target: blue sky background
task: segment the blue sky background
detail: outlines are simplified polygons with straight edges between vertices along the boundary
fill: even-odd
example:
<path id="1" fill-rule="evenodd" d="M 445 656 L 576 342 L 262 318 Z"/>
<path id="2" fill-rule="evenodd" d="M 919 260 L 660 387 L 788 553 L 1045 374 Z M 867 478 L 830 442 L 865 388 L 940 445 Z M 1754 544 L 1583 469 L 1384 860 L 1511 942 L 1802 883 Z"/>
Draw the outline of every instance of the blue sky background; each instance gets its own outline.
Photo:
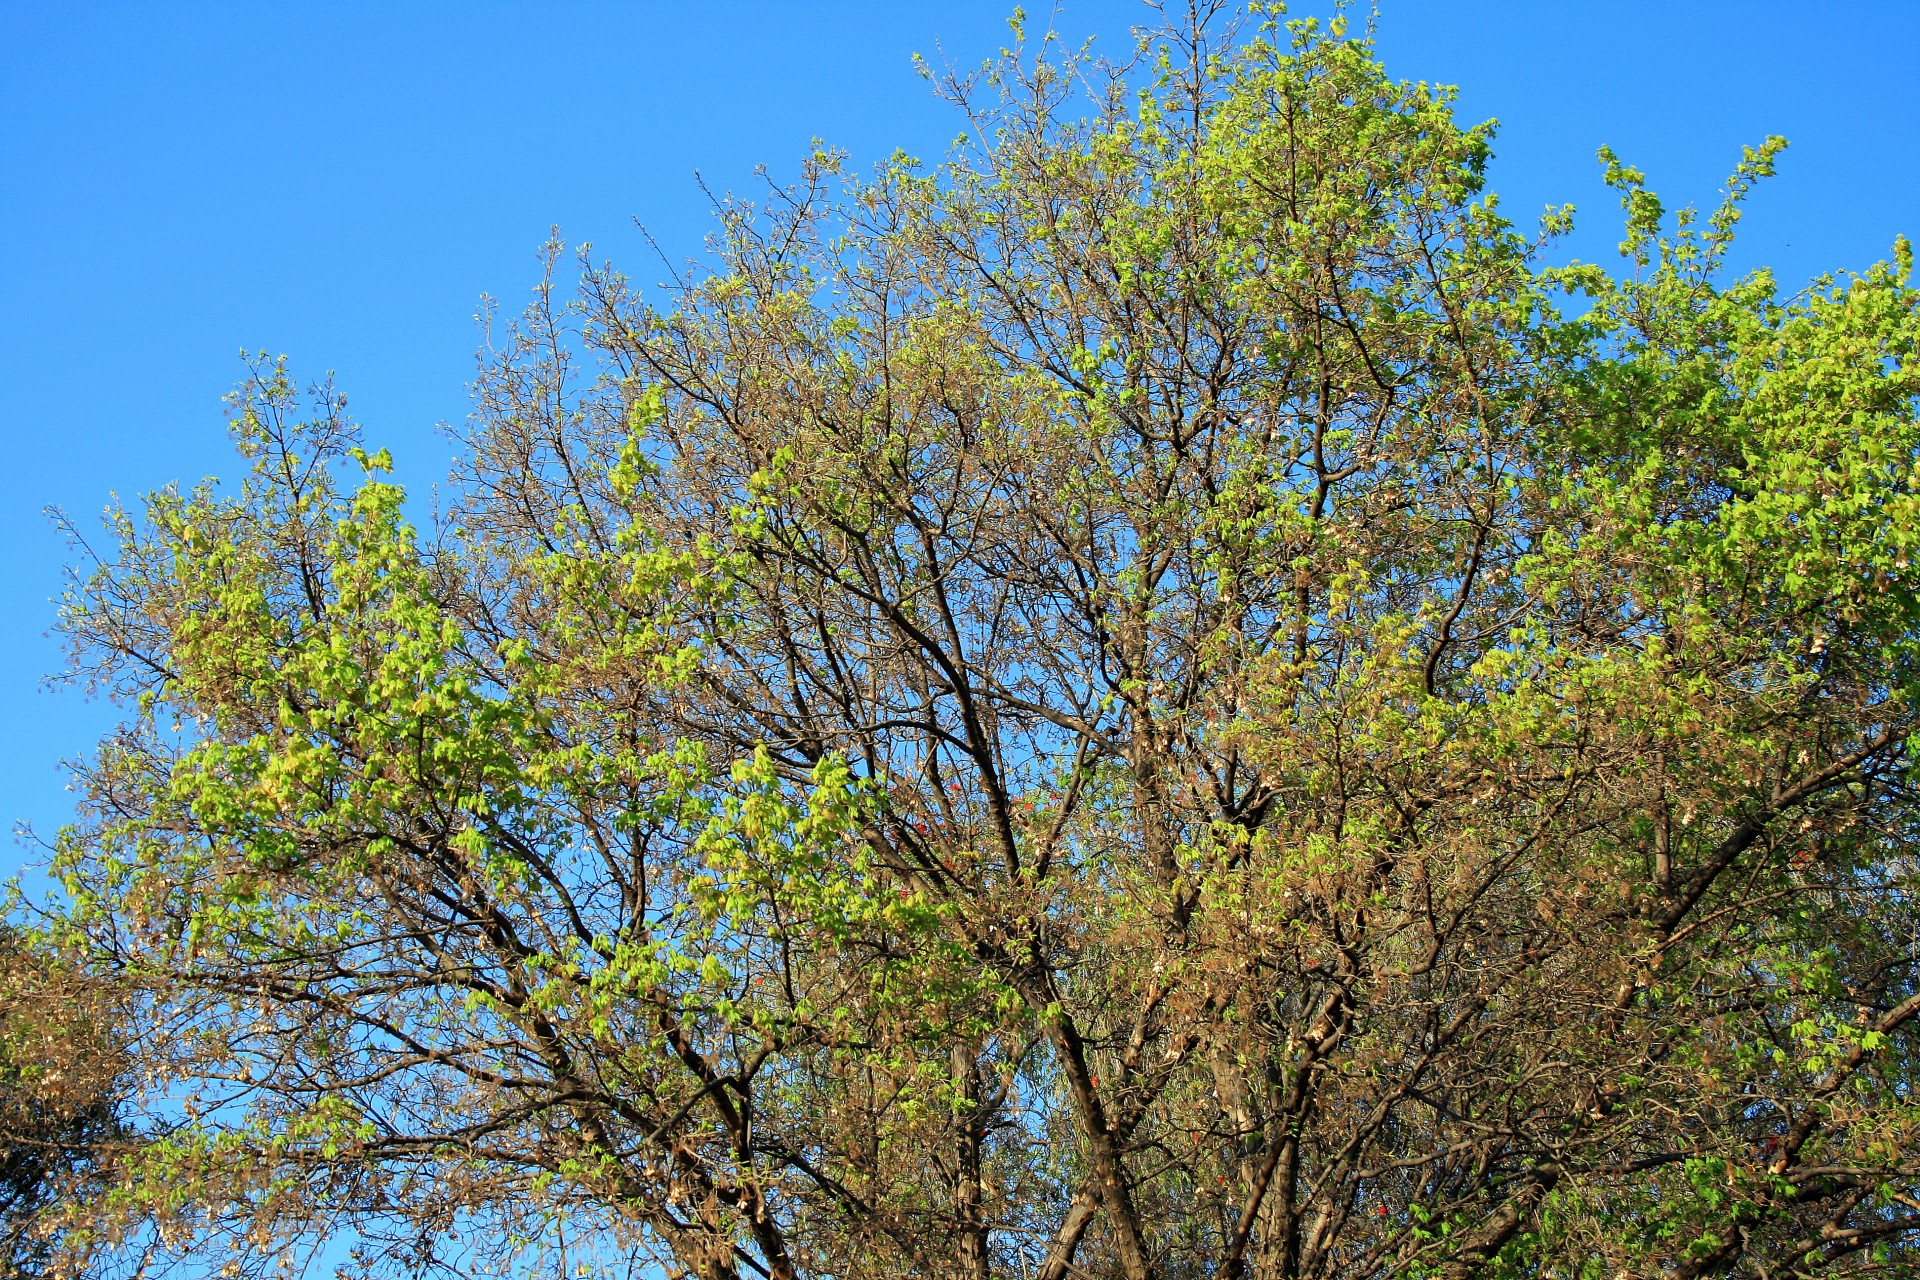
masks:
<path id="1" fill-rule="evenodd" d="M 402 478 L 419 489 L 444 476 L 451 447 L 434 426 L 463 417 L 482 293 L 516 310 L 539 273 L 536 252 L 551 224 L 646 280 L 656 265 L 631 221 L 637 217 L 676 259 L 695 252 L 712 222 L 695 171 L 717 192 L 750 187 L 755 164 L 789 175 L 816 135 L 868 165 L 897 148 L 934 158 L 960 123 L 911 70 L 912 53 L 973 64 L 1004 42 L 1011 1 L 685 0 L 675 3 L 110 3 L 0 0 L 0 609 L 0 825 L 26 821 L 49 834 L 69 811 L 58 761 L 86 751 L 112 710 L 40 684 L 62 661 L 48 630 L 65 550 L 42 513 L 51 504 L 89 519 L 108 497 L 235 471 L 222 430 L 219 397 L 240 375 L 240 348 L 286 353 L 302 378 L 334 370 L 371 442 L 393 448 Z M 1594 148 L 1611 143 L 1672 203 L 1712 204 L 1742 145 L 1779 132 L 1794 143 L 1743 225 L 1740 265 L 1772 264 L 1788 282 L 1885 258 L 1896 233 L 1920 234 L 1920 0 L 1381 0 L 1380 46 L 1394 75 L 1461 85 L 1461 115 L 1502 120 L 1493 179 L 1510 215 L 1529 224 L 1544 203 L 1575 202 L 1581 218 L 1566 253 L 1615 264 L 1617 208 L 1598 180 Z M 1124 53 L 1130 26 L 1151 16 L 1136 0 L 1070 0 L 1060 26 Z M 0 843 L 0 875 L 36 856 Z"/>

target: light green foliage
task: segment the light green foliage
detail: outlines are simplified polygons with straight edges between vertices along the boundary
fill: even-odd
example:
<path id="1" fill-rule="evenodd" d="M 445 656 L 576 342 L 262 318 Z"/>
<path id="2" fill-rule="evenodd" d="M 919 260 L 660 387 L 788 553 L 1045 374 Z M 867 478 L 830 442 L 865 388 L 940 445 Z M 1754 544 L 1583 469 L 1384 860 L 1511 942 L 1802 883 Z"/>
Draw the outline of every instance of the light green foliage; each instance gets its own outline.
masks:
<path id="1" fill-rule="evenodd" d="M 83 672 L 128 706 L 128 723 L 83 770 L 88 814 L 61 843 L 70 929 L 153 1002 L 150 1070 L 189 1118 L 129 1163 L 116 1208 L 180 1253 L 270 1271 L 302 1237 L 351 1227 L 371 1273 L 660 1261 L 696 1276 L 1374 1277 L 1909 1273 L 1916 1218 L 1914 811 L 1920 354 L 1912 255 L 1790 295 L 1723 267 L 1742 205 L 1783 144 L 1748 152 L 1712 216 L 1670 212 L 1616 156 L 1601 157 L 1625 207 L 1624 269 L 1548 264 L 1565 208 L 1528 240 L 1484 188 L 1493 130 L 1456 124 L 1449 90 L 1391 81 L 1363 39 L 1271 16 L 1231 39 L 1189 25 L 1150 40 L 1131 79 L 1043 44 L 988 66 L 964 137 L 937 168 L 899 155 L 862 181 L 823 148 L 767 207 L 724 206 L 710 266 L 662 299 L 583 259 L 578 300 L 556 303 L 551 275 L 483 377 L 449 515 L 426 534 L 326 390 L 303 420 L 286 374 L 263 364 L 234 402 L 249 478 L 109 514 L 117 550 L 75 585 L 64 618 Z"/>
<path id="2" fill-rule="evenodd" d="M 683 681 L 688 652 L 658 602 L 669 582 L 699 600 L 715 589 L 700 555 L 667 555 L 635 532 L 595 559 L 557 550 L 520 562 L 517 585 L 540 596 L 541 626 L 506 640 L 477 636 L 456 617 L 458 560 L 424 555 L 383 457 L 365 455 L 324 396 L 314 422 L 292 422 L 294 389 L 277 366 L 262 372 L 236 399 L 235 433 L 255 468 L 240 497 L 156 495 L 143 523 L 115 514 L 122 559 L 82 583 L 69 605 L 70 626 L 126 635 L 149 617 L 168 629 L 165 655 L 102 645 L 97 673 L 144 711 L 87 770 L 102 819 L 65 835 L 61 856 L 76 928 L 127 930 L 124 977 L 150 984 L 167 1016 L 172 1070 L 196 1082 L 191 1123 L 150 1144 L 130 1166 L 123 1209 L 158 1215 L 162 1237 L 222 1232 L 264 1264 L 354 1179 L 388 1168 L 397 1210 L 455 1216 L 468 1196 L 501 1204 L 509 1231 L 493 1261 L 552 1232 L 546 1218 L 583 1196 L 596 1215 L 676 1231 L 674 1206 L 705 1169 L 640 1166 L 574 1118 L 611 1097 L 657 1110 L 661 1145 L 687 1142 L 700 1096 L 659 1082 L 686 1058 L 712 1053 L 714 1069 L 849 1035 L 840 976 L 805 969 L 817 948 L 924 933 L 926 913 L 881 892 L 870 869 L 840 851 L 863 806 L 846 769 L 824 761 L 811 791 L 792 798 L 751 758 L 716 776 L 698 742 L 662 738 L 638 711 L 581 695 L 609 673 L 668 689 Z M 565 1078 L 570 1101 L 510 1103 L 527 1069 Z M 521 1152 L 512 1170 L 473 1155 L 474 1134 Z M 914 981 L 884 964 L 853 979 L 880 992 Z M 423 1143 L 406 1117 L 431 1106 L 439 1136 Z M 775 901 L 802 912 L 800 929 L 768 912 Z M 339 465 L 361 474 L 350 493 L 334 488 Z"/>

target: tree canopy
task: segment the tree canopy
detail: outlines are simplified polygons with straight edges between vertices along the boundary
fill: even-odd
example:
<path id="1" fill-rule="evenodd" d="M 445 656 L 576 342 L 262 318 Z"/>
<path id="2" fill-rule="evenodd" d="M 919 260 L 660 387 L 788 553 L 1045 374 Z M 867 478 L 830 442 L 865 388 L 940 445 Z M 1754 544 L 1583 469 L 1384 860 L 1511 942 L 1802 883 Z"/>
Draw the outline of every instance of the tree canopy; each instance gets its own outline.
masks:
<path id="1" fill-rule="evenodd" d="M 1117 72 L 1042 43 L 949 86 L 968 130 L 940 165 L 900 156 L 863 178 L 825 149 L 761 203 L 726 202 L 710 258 L 650 291 L 587 256 L 487 348 L 454 488 L 429 524 L 362 443 L 339 398 L 263 361 L 232 401 L 245 482 L 158 492 L 110 522 L 62 610 L 77 675 L 125 706 L 125 722 L 79 770 L 84 813 L 58 841 L 65 939 L 138 997 L 152 1132 L 66 1230 L 74 1250 L 141 1236 L 149 1263 L 270 1274 L 337 1233 L 371 1275 L 663 1266 L 671 1276 L 1118 1278 L 1911 1274 L 1920 1226 L 1914 756 L 1920 722 L 1920 308 L 1911 255 L 1793 293 L 1725 266 L 1742 202 L 1783 144 L 1749 150 L 1711 215 L 1667 209 L 1624 161 L 1602 154 L 1627 216 L 1621 271 L 1552 260 L 1569 209 L 1522 233 L 1484 186 L 1492 129 L 1458 124 L 1448 91 L 1390 79 L 1364 38 L 1279 20 L 1229 35 L 1178 26 Z"/>
<path id="2" fill-rule="evenodd" d="M 70 1262 L 63 1238 L 69 1222 L 104 1193 L 115 1156 L 132 1138 L 122 1126 L 123 1104 L 131 1091 L 129 1041 L 119 987 L 88 976 L 71 962 L 16 929 L 0 926 L 0 1266 L 8 1277 L 25 1280 L 53 1272 Z"/>

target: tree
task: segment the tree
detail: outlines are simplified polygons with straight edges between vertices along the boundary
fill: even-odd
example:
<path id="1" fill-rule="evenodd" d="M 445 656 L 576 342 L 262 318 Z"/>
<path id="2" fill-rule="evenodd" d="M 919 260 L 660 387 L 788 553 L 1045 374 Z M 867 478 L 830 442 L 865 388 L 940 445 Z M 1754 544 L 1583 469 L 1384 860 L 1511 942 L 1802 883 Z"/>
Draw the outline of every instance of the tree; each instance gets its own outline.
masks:
<path id="1" fill-rule="evenodd" d="M 55 1205 L 80 1206 L 95 1202 L 105 1187 L 111 1162 L 128 1137 L 121 1123 L 129 1063 L 121 1035 L 123 1009 L 106 986 L 89 978 L 45 942 L 11 927 L 0 927 L 0 1261 L 9 1276 L 26 1278 L 48 1274 L 57 1257 L 70 1264 L 88 1259 L 88 1241 L 63 1239 Z"/>
<path id="2" fill-rule="evenodd" d="M 1604 157 L 1627 212 L 1626 273 L 1546 261 L 1567 209 L 1524 238 L 1483 188 L 1491 130 L 1456 125 L 1446 92 L 1389 80 L 1366 41 L 1301 22 L 1223 39 L 1198 22 L 1166 32 L 1134 73 L 1107 72 L 1044 43 L 947 88 L 969 113 L 968 135 L 941 167 L 899 158 L 860 181 L 824 150 L 762 208 L 725 204 L 714 258 L 660 297 L 583 258 L 575 302 L 546 286 L 489 358 L 450 515 L 425 536 L 327 388 L 307 418 L 285 370 L 262 363 L 234 401 L 245 486 L 162 492 L 110 518 L 114 547 L 78 579 L 62 616 L 82 673 L 130 711 L 82 774 L 87 816 L 63 837 L 59 867 L 96 964 L 144 985 L 155 1003 L 150 1054 L 192 1120 L 130 1161 L 118 1206 L 188 1252 L 268 1269 L 302 1236 L 351 1228 L 368 1271 L 664 1264 L 697 1277 L 1702 1275 L 1909 1272 L 1920 1223 L 1913 884 L 1920 354 L 1911 256 L 1793 294 L 1723 268 L 1742 200 L 1783 144 L 1749 151 L 1710 218 L 1667 212 L 1629 166 Z"/>

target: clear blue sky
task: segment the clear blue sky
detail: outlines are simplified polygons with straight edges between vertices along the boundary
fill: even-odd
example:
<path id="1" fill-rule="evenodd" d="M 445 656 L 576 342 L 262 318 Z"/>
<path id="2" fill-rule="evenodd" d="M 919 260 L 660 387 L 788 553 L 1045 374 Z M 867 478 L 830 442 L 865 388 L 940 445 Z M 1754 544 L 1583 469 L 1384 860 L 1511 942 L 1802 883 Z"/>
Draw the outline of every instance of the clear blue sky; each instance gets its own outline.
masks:
<path id="1" fill-rule="evenodd" d="M 232 471 L 218 400 L 239 375 L 240 347 L 287 354 L 303 376 L 334 369 L 371 441 L 395 449 L 402 478 L 419 487 L 444 475 L 449 446 L 433 426 L 462 418 L 476 337 L 470 319 L 483 292 L 517 308 L 537 274 L 536 250 L 551 223 L 646 277 L 653 264 L 631 223 L 637 216 L 675 257 L 694 252 L 710 222 L 695 170 L 717 191 L 748 186 L 756 163 L 787 174 L 816 135 L 871 163 L 898 147 L 932 158 L 959 125 L 910 69 L 913 52 L 974 63 L 1002 42 L 1011 0 L 565 3 L 64 3 L 0 0 L 0 628 L 0 824 L 24 820 L 49 833 L 67 810 L 57 760 L 81 753 L 109 721 L 108 709 L 38 685 L 61 661 L 46 633 L 64 551 L 41 512 L 52 503 L 89 517 L 108 497 Z M 1463 116 L 1502 120 L 1494 178 L 1510 213 L 1529 221 L 1544 202 L 1577 202 L 1582 223 L 1571 252 L 1612 263 L 1618 218 L 1592 158 L 1611 143 L 1672 203 L 1710 204 L 1743 144 L 1780 132 L 1794 143 L 1746 222 L 1742 264 L 1772 263 L 1788 281 L 1884 258 L 1896 233 L 1920 233 L 1920 0 L 1382 0 L 1382 52 L 1395 75 L 1460 84 Z M 1061 26 L 1119 50 L 1146 10 L 1133 0 L 1067 0 Z M 0 874 L 26 855 L 1 845 Z"/>

